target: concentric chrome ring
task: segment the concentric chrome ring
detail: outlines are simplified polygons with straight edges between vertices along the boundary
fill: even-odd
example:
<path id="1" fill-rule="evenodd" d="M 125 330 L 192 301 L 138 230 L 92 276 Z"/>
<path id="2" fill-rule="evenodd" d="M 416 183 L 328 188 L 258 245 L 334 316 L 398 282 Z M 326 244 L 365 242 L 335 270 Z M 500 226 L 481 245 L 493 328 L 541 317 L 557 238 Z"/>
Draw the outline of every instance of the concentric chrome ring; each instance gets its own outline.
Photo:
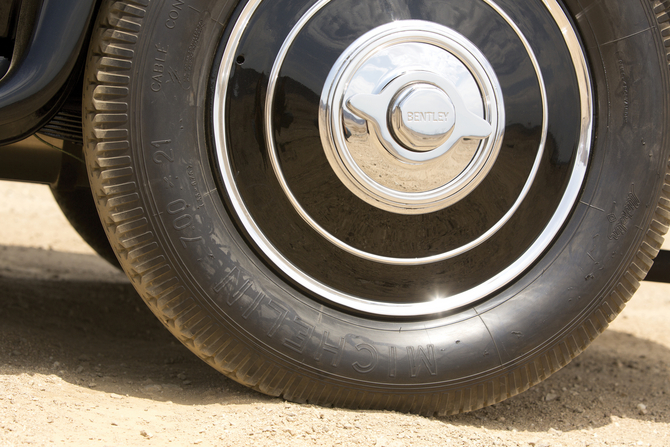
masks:
<path id="1" fill-rule="evenodd" d="M 496 158 L 503 132 L 504 113 L 497 111 L 503 104 L 502 94 L 490 67 L 478 50 L 464 38 L 444 28 L 428 23 L 411 21 L 410 23 L 394 22 L 371 31 L 352 44 L 338 60 L 329 74 L 322 93 L 319 120 L 322 144 L 331 166 L 343 183 L 361 199 L 379 208 L 402 214 L 421 214 L 441 209 L 462 199 L 484 179 Z M 345 99 L 351 100 L 360 96 L 361 90 L 349 84 L 358 79 L 366 78 L 365 73 L 356 77 L 365 67 L 368 46 L 375 45 L 381 54 L 388 58 L 383 49 L 394 48 L 394 44 L 407 42 L 411 38 L 411 43 L 422 42 L 446 52 L 441 55 L 451 67 L 459 66 L 450 61 L 456 56 L 473 74 L 482 104 L 472 99 L 461 107 L 480 117 L 490 119 L 491 137 L 485 139 L 464 164 L 463 169 L 445 184 L 427 191 L 410 192 L 390 188 L 371 179 L 358 164 L 343 137 L 347 133 L 343 127 L 344 112 L 333 113 L 335 109 L 344 109 Z M 321 0 L 298 22 L 284 42 L 271 70 L 265 107 L 266 142 L 274 171 L 284 192 L 299 215 L 326 240 L 343 250 L 361 258 L 384 264 L 397 265 L 419 265 L 432 263 L 455 257 L 478 246 L 494 235 L 514 214 L 530 189 L 540 164 L 546 137 L 546 98 L 541 71 L 529 45 L 518 28 L 512 25 L 528 52 L 540 83 L 544 119 L 542 140 L 530 174 L 514 204 L 490 229 L 477 238 L 457 248 L 432 256 L 406 258 L 383 256 L 354 247 L 331 234 L 304 209 L 291 190 L 284 176 L 278 157 L 273 131 L 272 108 L 279 71 L 293 40 L 316 10 L 328 4 L 331 0 Z M 431 152 L 416 154 L 395 145 L 390 149 L 388 141 L 393 138 L 387 135 L 381 145 L 410 163 L 393 163 L 393 167 L 416 172 L 420 178 L 427 176 L 432 169 L 447 168 L 445 164 L 456 164 L 453 159 L 439 155 L 458 154 L 458 149 L 451 150 L 453 146 L 472 147 L 468 142 L 462 144 L 460 135 L 435 150 L 441 152 L 436 156 Z M 396 82 L 401 88 L 418 80 L 442 87 L 446 84 L 442 76 L 416 68 L 418 64 L 409 63 L 390 70 L 386 69 L 371 91 L 377 93 Z M 465 91 L 476 97 L 475 88 L 467 84 L 468 76 L 462 76 Z M 376 145 L 370 142 L 362 149 L 369 154 Z M 448 87 L 454 99 L 460 96 L 453 87 Z M 396 27 L 401 27 L 401 32 L 393 33 Z M 412 162 L 424 162 L 413 167 Z M 400 89 L 389 87 L 392 92 Z M 385 151 L 380 149 L 379 154 L 384 155 Z"/>
<path id="2" fill-rule="evenodd" d="M 552 0 L 542 2 L 561 32 L 572 63 L 578 91 L 580 124 L 567 180 L 553 213 L 538 235 L 515 260 L 496 273 L 469 288 L 452 293 L 448 291 L 414 302 L 372 299 L 345 290 L 337 284 L 316 277 L 268 231 L 258 211 L 254 211 L 247 194 L 240 188 L 238 171 L 232 159 L 227 123 L 231 116 L 226 107 L 233 89 L 229 83 L 235 67 L 235 60 L 249 24 L 263 0 L 252 0 L 246 5 L 232 28 L 218 71 L 213 103 L 213 129 L 221 177 L 235 215 L 255 244 L 280 272 L 317 296 L 351 310 L 387 316 L 413 316 L 439 313 L 467 305 L 483 298 L 511 282 L 533 263 L 549 245 L 567 219 L 576 200 L 584 178 L 590 150 L 592 121 L 592 97 L 586 62 L 577 37 L 562 9 Z M 422 256 L 387 256 L 346 242 L 324 226 L 323 221 L 313 217 L 299 197 L 294 194 L 275 140 L 277 135 L 274 109 L 283 61 L 303 28 L 332 2 L 321 0 L 310 6 L 283 39 L 283 43 L 274 57 L 262 109 L 266 153 L 285 200 L 316 235 L 337 250 L 368 263 L 413 267 L 433 265 L 468 254 L 501 232 L 515 215 L 532 189 L 545 153 L 548 113 L 542 71 L 534 55 L 532 45 L 503 9 L 491 1 L 484 2 L 515 32 L 531 61 L 538 80 L 543 104 L 542 135 L 534 154 L 534 161 L 511 205 L 479 235 L 454 247 L 448 247 L 439 253 Z M 395 199 L 403 194 L 426 195 L 446 185 L 453 186 L 461 174 L 482 157 L 481 165 L 496 164 L 495 148 L 503 137 L 506 98 L 491 102 L 488 98 L 495 97 L 496 72 L 491 76 L 472 75 L 481 104 L 481 117 L 492 126 L 491 136 L 479 139 L 465 156 L 465 166 L 443 184 L 420 183 L 416 188 L 385 185 L 374 177 L 374 171 L 360 168 L 363 164 L 352 155 L 350 160 L 342 161 L 349 147 L 347 119 L 360 128 L 367 127 L 370 121 L 350 110 L 346 104 L 354 95 L 346 95 L 346 85 L 335 82 L 323 84 L 345 93 L 333 95 L 334 101 L 323 101 L 325 112 L 319 112 L 319 129 L 338 129 L 326 132 L 328 143 L 324 150 L 334 172 L 348 190 L 375 208 L 397 214 L 422 215 L 430 211 L 408 212 L 407 201 L 391 205 L 372 197 L 387 188 Z M 433 153 L 442 143 L 420 147 L 419 139 L 426 135 L 439 141 L 449 131 L 417 129 L 417 133 L 399 137 L 389 118 L 390 140 L 400 145 L 389 150 L 389 141 L 382 136 L 376 154 L 389 163 L 403 163 L 420 172 L 423 166 L 457 151 L 457 147 L 449 144 L 444 154 Z M 441 81 L 423 75 L 397 87 L 387 109 L 390 115 L 403 98 L 398 99 L 410 84 L 436 86 L 452 101 L 452 95 L 439 85 Z M 406 70 L 391 70 L 385 83 L 377 79 L 373 90 L 380 91 L 409 72 L 431 72 L 424 67 L 409 66 Z M 396 43 L 391 39 L 391 45 L 429 45 L 440 51 L 454 55 L 454 46 L 411 40 Z M 478 170 L 469 183 L 487 180 L 492 165 Z M 362 64 L 386 48 L 366 52 L 352 51 L 353 57 L 360 54 Z M 453 56 L 473 74 L 472 60 Z M 436 206 L 437 210 L 449 210 L 455 202 L 446 201 Z M 391 24 L 371 28 L 370 33 L 392 28 Z M 462 185 L 456 192 L 468 198 L 470 192 Z M 499 106 L 501 111 L 492 119 L 491 104 Z M 371 182 L 367 189 L 360 186 L 367 177 Z M 343 134 L 344 143 L 331 144 Z M 430 154 L 425 160 L 415 154 Z M 341 119 L 333 118 L 342 109 Z M 490 143 L 494 149 L 481 149 Z M 358 67 L 344 63 L 340 67 Z M 488 91 L 485 82 L 493 86 Z"/>

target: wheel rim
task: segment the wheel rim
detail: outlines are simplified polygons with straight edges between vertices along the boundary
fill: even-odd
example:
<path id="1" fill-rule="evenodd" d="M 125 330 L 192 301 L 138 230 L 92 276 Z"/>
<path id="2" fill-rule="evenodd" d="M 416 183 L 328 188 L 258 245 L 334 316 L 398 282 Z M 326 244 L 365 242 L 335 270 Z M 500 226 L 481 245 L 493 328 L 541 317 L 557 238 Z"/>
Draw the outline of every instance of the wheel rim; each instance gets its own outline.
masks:
<path id="1" fill-rule="evenodd" d="M 467 7 L 468 26 L 443 18 L 464 8 L 456 2 L 441 2 L 439 11 L 427 2 L 411 11 L 393 11 L 400 19 L 373 13 L 357 21 L 343 14 L 350 4 L 326 0 L 294 6 L 251 0 L 233 24 L 219 64 L 215 66 L 216 84 L 213 99 L 213 132 L 220 177 L 232 212 L 259 253 L 282 275 L 318 300 L 352 311 L 392 317 L 432 315 L 473 304 L 509 284 L 538 259 L 560 231 L 578 196 L 588 165 L 592 126 L 592 93 L 585 58 L 570 22 L 558 4 L 548 1 L 524 8 L 509 2 L 482 1 Z M 497 51 L 472 29 L 488 27 L 503 36 Z M 338 19 L 346 34 L 335 39 L 317 35 Z M 322 56 L 308 73 L 303 61 L 315 54 Z M 415 108 L 423 109 L 418 124 L 407 117 Z M 518 18 L 528 14 L 538 22 L 535 28 Z M 269 27 L 275 43 L 262 46 Z M 561 49 L 553 59 L 545 51 L 558 45 Z M 268 21 L 283 6 L 281 17 Z M 426 123 L 425 116 L 440 118 Z"/>

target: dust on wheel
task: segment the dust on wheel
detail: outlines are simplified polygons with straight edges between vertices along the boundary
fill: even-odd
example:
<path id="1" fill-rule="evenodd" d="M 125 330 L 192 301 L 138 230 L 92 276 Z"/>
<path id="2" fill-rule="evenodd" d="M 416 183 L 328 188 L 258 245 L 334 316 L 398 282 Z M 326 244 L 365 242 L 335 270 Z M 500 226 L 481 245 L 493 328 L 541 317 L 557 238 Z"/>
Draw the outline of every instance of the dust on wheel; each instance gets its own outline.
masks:
<path id="1" fill-rule="evenodd" d="M 585 348 L 621 310 L 649 269 L 669 223 L 665 178 L 668 155 L 668 66 L 652 3 L 615 2 L 582 12 L 577 2 L 450 1 L 360 2 L 351 0 L 146 3 L 138 0 L 112 3 L 103 8 L 91 46 L 85 86 L 85 148 L 92 187 L 103 223 L 121 264 L 150 308 L 183 343 L 219 371 L 257 390 L 297 402 L 442 414 L 467 411 L 503 400 L 550 376 Z"/>

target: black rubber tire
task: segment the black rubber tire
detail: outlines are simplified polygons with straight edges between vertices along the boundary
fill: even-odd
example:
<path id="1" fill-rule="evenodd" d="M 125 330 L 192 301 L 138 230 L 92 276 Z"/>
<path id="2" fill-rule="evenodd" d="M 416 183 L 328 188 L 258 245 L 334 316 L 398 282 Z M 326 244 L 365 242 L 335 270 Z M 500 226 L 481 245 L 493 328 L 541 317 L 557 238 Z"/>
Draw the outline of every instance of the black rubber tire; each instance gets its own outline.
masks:
<path id="1" fill-rule="evenodd" d="M 94 200 L 89 189 L 83 188 L 76 188 L 69 190 L 59 190 L 51 188 L 51 191 L 57 203 L 65 216 L 72 226 L 87 244 L 92 248 L 104 259 L 112 265 L 120 269 L 120 265 L 106 235 L 105 231 L 99 220 Z"/>
<path id="2" fill-rule="evenodd" d="M 618 0 L 581 7 L 577 1 L 565 1 L 586 50 L 596 95 L 596 126 L 589 172 L 568 222 L 538 262 L 493 296 L 452 314 L 400 320 L 367 317 L 328 306 L 286 281 L 253 247 L 228 213 L 224 193 L 217 182 L 211 148 L 208 99 L 212 86 L 210 70 L 234 5 L 227 1 L 175 2 L 129 0 L 104 2 L 93 37 L 85 81 L 85 152 L 92 188 L 103 225 L 122 266 L 144 300 L 166 327 L 198 356 L 229 377 L 256 390 L 296 402 L 443 415 L 473 410 L 508 398 L 549 377 L 586 348 L 626 304 L 651 266 L 670 224 L 670 185 L 667 171 L 670 152 L 670 84 L 664 38 L 669 30 L 666 2 Z M 618 233 L 613 233 L 611 213 L 617 220 L 628 200 L 634 200 Z"/>

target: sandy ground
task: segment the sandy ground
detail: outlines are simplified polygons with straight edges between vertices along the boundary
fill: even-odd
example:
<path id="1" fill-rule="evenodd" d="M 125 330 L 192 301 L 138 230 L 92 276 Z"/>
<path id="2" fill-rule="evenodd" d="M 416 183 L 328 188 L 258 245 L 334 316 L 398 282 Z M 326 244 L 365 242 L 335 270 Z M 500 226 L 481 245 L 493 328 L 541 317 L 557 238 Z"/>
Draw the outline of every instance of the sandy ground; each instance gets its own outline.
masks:
<path id="1" fill-rule="evenodd" d="M 292 404 L 252 392 L 216 373 L 173 339 L 148 311 L 123 275 L 94 254 L 69 226 L 45 186 L 0 182 L 0 339 L 0 446 L 55 444 L 97 446 L 232 445 L 275 446 L 279 445 L 452 446 L 670 446 L 670 286 L 646 282 L 618 320 L 584 354 L 544 383 L 519 396 L 489 408 L 456 417 L 428 418 L 391 412 L 339 410 Z"/>

